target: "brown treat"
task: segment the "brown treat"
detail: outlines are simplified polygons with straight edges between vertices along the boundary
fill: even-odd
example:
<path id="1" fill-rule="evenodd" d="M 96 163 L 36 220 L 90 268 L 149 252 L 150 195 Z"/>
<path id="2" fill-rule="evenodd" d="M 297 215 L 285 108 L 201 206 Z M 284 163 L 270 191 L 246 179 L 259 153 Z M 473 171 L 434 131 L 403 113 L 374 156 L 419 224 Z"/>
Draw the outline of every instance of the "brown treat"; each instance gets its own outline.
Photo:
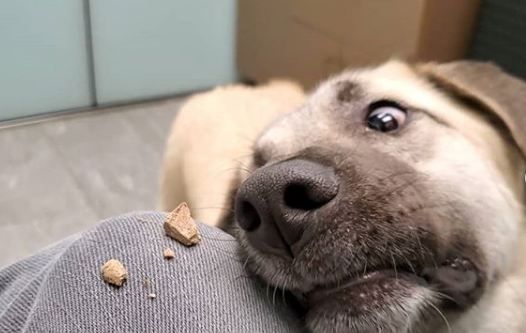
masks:
<path id="1" fill-rule="evenodd" d="M 110 259 L 102 266 L 101 271 L 103 279 L 107 282 L 118 287 L 121 287 L 127 278 L 127 272 L 125 268 L 121 262 L 115 259 Z"/>
<path id="2" fill-rule="evenodd" d="M 191 216 L 189 208 L 187 204 L 183 202 L 176 207 L 167 217 L 164 223 L 164 230 L 168 236 L 187 246 L 191 246 L 200 242 L 201 238 L 195 222 Z"/>
<path id="3" fill-rule="evenodd" d="M 164 258 L 169 260 L 175 257 L 175 253 L 172 249 L 168 248 L 165 248 L 163 252 L 163 254 Z"/>
<path id="4" fill-rule="evenodd" d="M 143 287 L 146 288 L 146 289 L 150 287 L 150 279 L 148 278 L 144 278 L 143 281 Z"/>

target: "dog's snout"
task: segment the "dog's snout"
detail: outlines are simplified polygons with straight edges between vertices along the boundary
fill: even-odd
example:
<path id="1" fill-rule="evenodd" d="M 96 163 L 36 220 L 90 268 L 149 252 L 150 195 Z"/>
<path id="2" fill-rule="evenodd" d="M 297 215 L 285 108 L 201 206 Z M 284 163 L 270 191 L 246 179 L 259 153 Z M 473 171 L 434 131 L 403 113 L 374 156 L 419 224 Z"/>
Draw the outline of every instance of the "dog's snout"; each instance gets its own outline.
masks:
<path id="1" fill-rule="evenodd" d="M 311 161 L 300 159 L 295 159 L 282 162 L 256 170 L 240 187 L 236 197 L 235 208 L 236 218 L 241 228 L 247 232 L 247 236 L 254 245 L 262 250 L 283 254 L 292 255 L 290 247 L 300 240 L 312 214 L 308 214 L 328 204 L 337 194 L 339 185 L 333 169 Z"/>

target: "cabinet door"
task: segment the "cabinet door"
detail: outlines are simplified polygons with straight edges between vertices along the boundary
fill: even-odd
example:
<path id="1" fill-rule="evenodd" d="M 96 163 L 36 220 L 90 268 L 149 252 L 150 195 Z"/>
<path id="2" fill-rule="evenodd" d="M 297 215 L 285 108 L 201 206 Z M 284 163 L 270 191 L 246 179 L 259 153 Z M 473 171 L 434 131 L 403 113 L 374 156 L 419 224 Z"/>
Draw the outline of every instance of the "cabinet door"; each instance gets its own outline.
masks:
<path id="1" fill-rule="evenodd" d="M 85 25 L 82 0 L 1 0 L 0 5 L 0 120 L 14 118 L 46 112 L 88 106 L 93 102 L 91 98 L 85 32 Z"/>
<path id="2" fill-rule="evenodd" d="M 233 81 L 235 77 L 234 61 L 235 17 L 235 0 L 90 0 L 97 97 L 99 103 L 104 103 L 145 98 L 172 94 L 205 88 L 214 85 Z"/>

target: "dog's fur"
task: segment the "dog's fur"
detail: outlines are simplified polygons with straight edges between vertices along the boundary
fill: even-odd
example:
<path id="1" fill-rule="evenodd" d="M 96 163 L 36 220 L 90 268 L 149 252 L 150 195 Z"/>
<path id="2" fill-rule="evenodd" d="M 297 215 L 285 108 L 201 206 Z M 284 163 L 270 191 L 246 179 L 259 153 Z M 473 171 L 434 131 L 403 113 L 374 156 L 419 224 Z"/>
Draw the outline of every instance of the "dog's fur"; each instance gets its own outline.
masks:
<path id="1" fill-rule="evenodd" d="M 199 218 L 217 225 L 232 207 L 229 195 L 253 170 L 287 159 L 299 157 L 319 161 L 332 166 L 342 181 L 338 198 L 321 211 L 309 231 L 315 235 L 292 261 L 261 253 L 251 246 L 242 230 L 238 237 L 249 260 L 249 267 L 269 284 L 308 295 L 327 285 L 336 285 L 361 272 L 393 266 L 420 272 L 430 269 L 440 276 L 452 260 L 466 260 L 477 279 L 476 287 L 468 292 L 445 288 L 431 278 L 429 284 L 396 278 L 364 290 L 357 296 L 352 288 L 338 287 L 335 292 L 310 298 L 306 319 L 308 327 L 315 332 L 408 332 L 412 331 L 437 332 L 521 332 L 526 324 L 526 265 L 520 262 L 526 253 L 524 174 L 526 170 L 526 113 L 522 109 L 526 103 L 526 85 L 491 64 L 464 62 L 410 66 L 396 60 L 376 68 L 345 72 L 322 83 L 299 109 L 281 117 L 304 100 L 297 87 L 282 84 L 270 94 L 261 94 L 257 89 L 231 88 L 195 97 L 181 110 L 168 143 L 163 179 L 162 208 L 169 211 L 179 201 L 188 200 Z M 410 111 L 407 127 L 393 134 L 373 132 L 364 125 L 367 106 L 378 100 L 396 101 Z M 294 99 L 280 98 L 292 92 Z M 229 168 L 236 170 L 222 175 Z M 277 118 L 267 129 L 262 129 Z"/>
<path id="2" fill-rule="evenodd" d="M 306 97 L 298 84 L 283 80 L 277 80 L 260 87 L 252 87 L 237 85 L 216 88 L 212 91 L 195 95 L 188 100 L 178 113 L 167 142 L 161 176 L 161 192 L 159 208 L 164 211 L 172 211 L 181 201 L 186 201 L 191 207 L 195 218 L 208 224 L 218 226 L 220 222 L 231 210 L 227 202 L 232 185 L 239 183 L 245 173 L 242 169 L 250 163 L 253 143 L 258 134 L 272 121 L 278 117 L 299 107 Z"/>

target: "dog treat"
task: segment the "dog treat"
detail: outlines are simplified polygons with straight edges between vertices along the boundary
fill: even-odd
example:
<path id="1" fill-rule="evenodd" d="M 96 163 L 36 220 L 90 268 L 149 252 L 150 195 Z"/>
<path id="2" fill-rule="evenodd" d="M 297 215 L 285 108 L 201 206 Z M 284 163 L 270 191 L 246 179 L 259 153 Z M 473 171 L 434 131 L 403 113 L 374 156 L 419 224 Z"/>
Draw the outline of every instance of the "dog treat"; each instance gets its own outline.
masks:
<path id="1" fill-rule="evenodd" d="M 149 295 L 148 293 L 148 298 L 152 299 L 156 298 L 156 294 L 154 293 L 150 293 Z"/>
<path id="2" fill-rule="evenodd" d="M 144 278 L 143 281 L 143 286 L 146 290 L 147 289 L 149 288 L 151 283 L 150 284 L 150 279 L 148 278 Z"/>
<path id="3" fill-rule="evenodd" d="M 110 259 L 102 266 L 101 271 L 103 279 L 107 282 L 118 287 L 121 287 L 127 278 L 127 272 L 125 268 L 121 262 L 115 259 Z"/>
<path id="4" fill-rule="evenodd" d="M 168 248 L 165 248 L 163 252 L 163 254 L 164 258 L 169 260 L 175 257 L 175 253 L 172 249 Z"/>
<path id="5" fill-rule="evenodd" d="M 183 202 L 176 207 L 167 217 L 164 223 L 164 229 L 167 235 L 177 241 L 187 246 L 191 246 L 200 242 L 201 238 L 195 222 L 191 216 L 189 208 L 187 204 Z"/>

